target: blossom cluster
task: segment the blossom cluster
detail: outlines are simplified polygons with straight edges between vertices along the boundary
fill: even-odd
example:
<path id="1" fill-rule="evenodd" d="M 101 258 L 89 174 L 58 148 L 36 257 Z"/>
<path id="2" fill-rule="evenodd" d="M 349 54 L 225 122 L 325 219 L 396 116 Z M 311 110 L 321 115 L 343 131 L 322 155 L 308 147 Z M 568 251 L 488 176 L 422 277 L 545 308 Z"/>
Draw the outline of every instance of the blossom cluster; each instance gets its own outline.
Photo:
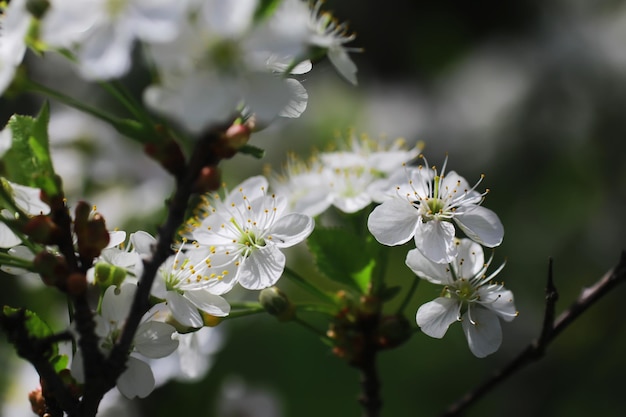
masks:
<path id="1" fill-rule="evenodd" d="M 105 81 L 121 77 L 128 73 L 133 65 L 133 49 L 140 42 L 145 60 L 153 75 L 153 82 L 144 90 L 143 99 L 147 106 L 181 124 L 187 131 L 196 134 L 213 122 L 223 122 L 238 113 L 255 114 L 260 121 L 267 123 L 277 116 L 297 117 L 306 109 L 308 94 L 302 84 L 293 77 L 311 71 L 311 60 L 326 55 L 342 76 L 355 85 L 357 68 L 347 53 L 357 49 L 344 46 L 355 38 L 344 24 L 339 23 L 327 12 L 321 11 L 321 2 L 309 3 L 303 0 L 283 0 L 269 3 L 258 0 L 125 0 L 112 2 L 108 0 L 93 0 L 74 2 L 63 0 L 38 1 L 15 0 L 2 9 L 3 38 L 0 44 L 0 93 L 8 88 L 28 47 L 38 52 L 59 52 L 70 59 L 83 79 L 90 81 Z"/>
<path id="2" fill-rule="evenodd" d="M 476 190 L 482 179 L 472 186 L 454 171 L 446 172 L 447 158 L 441 171 L 427 165 L 406 165 L 387 180 L 386 187 L 387 191 L 385 200 L 370 213 L 368 220 L 368 227 L 373 236 L 382 244 L 392 246 L 403 244 L 413 239 L 416 248 L 409 251 L 406 258 L 406 265 L 420 278 L 444 287 L 438 298 L 421 306 L 416 313 L 416 321 L 423 333 L 436 338 L 443 338 L 450 324 L 460 320 L 471 351 L 478 357 L 484 357 L 496 351 L 501 344 L 502 334 L 498 317 L 510 322 L 517 315 L 512 293 L 501 284 L 493 282 L 493 278 L 502 269 L 503 265 L 490 275 L 485 274 L 492 259 L 485 263 L 482 246 L 492 248 L 501 244 L 504 232 L 502 224 L 495 213 L 481 205 L 487 192 L 480 193 Z M 468 238 L 457 238 L 457 226 Z"/>
<path id="3" fill-rule="evenodd" d="M 393 177 L 396 170 L 417 157 L 419 153 L 418 147 L 408 148 L 405 140 L 401 138 L 392 140 L 384 139 L 377 140 L 366 135 L 357 135 L 352 131 L 347 140 L 341 142 L 341 149 L 319 153 L 306 162 L 291 155 L 281 174 L 275 174 L 271 176 L 272 187 L 288 197 L 290 207 L 294 210 L 313 216 L 318 216 L 332 206 L 344 213 L 355 213 L 365 209 L 373 202 L 382 202 L 385 198 L 385 186 L 388 180 Z"/>
<path id="4" fill-rule="evenodd" d="M 416 247 L 406 256 L 406 265 L 419 277 L 444 287 L 440 297 L 422 306 L 416 314 L 416 321 L 422 332 L 432 337 L 441 338 L 453 322 L 461 320 L 471 350 L 476 356 L 483 357 L 496 351 L 500 347 L 502 336 L 498 317 L 510 322 L 516 315 L 512 292 L 492 280 L 502 267 L 487 277 L 486 272 L 491 260 L 485 264 L 483 247 L 494 248 L 503 242 L 504 228 L 496 213 L 481 205 L 488 192 L 477 191 L 483 177 L 472 187 L 462 176 L 453 171 L 446 172 L 447 158 L 441 170 L 429 166 L 417 147 L 409 149 L 403 139 L 389 140 L 374 140 L 366 135 L 358 136 L 352 132 L 346 146 L 336 151 L 319 153 L 306 163 L 292 156 L 287 163 L 282 174 L 272 176 L 274 187 L 287 195 L 292 208 L 316 217 L 332 206 L 345 213 L 353 213 L 363 210 L 373 203 L 381 203 L 371 211 L 366 226 L 379 243 L 389 246 L 403 245 L 412 239 Z M 467 238 L 457 238 L 457 229 L 463 232 Z M 425 164 L 418 164 L 420 158 Z"/>
<path id="5" fill-rule="evenodd" d="M 260 290 L 274 285 L 282 275 L 287 260 L 281 250 L 303 241 L 313 231 L 314 221 L 310 216 L 287 211 L 286 197 L 269 193 L 268 181 L 262 175 L 245 180 L 223 198 L 216 194 L 205 196 L 199 209 L 202 215 L 194 218 L 183 241 L 172 256 L 161 265 L 151 291 L 155 305 L 144 316 L 135 336 L 126 370 L 117 381 L 118 388 L 127 397 L 146 397 L 154 388 L 156 381 L 150 366 L 151 360 L 168 356 L 182 346 L 186 352 L 179 352 L 181 373 L 188 378 L 197 378 L 197 367 L 185 365 L 199 345 L 186 339 L 194 338 L 196 331 L 217 318 L 228 316 L 231 307 L 224 297 L 238 282 L 245 289 Z M 87 273 L 88 281 L 102 289 L 102 297 L 96 312 L 96 333 L 100 338 L 100 348 L 105 353 L 109 352 L 120 335 L 129 312 L 143 268 L 143 260 L 151 255 L 156 239 L 148 233 L 140 231 L 128 235 L 122 231 L 111 231 L 109 235 L 109 242 Z M 20 276 L 33 268 L 34 248 L 22 245 L 19 231 L 14 232 L 9 228 L 7 218 L 14 217 L 15 213 L 5 208 L 0 226 L 0 244 L 9 251 L 2 258 L 2 271 Z M 29 215 L 42 215 L 50 209 L 39 197 L 39 190 L 11 183 L 2 178 L 4 200 L 9 200 L 1 205 L 23 211 Z M 72 372 L 78 382 L 82 382 L 82 358 L 79 350 L 72 364 Z M 27 269 L 11 266 L 22 261 Z"/>

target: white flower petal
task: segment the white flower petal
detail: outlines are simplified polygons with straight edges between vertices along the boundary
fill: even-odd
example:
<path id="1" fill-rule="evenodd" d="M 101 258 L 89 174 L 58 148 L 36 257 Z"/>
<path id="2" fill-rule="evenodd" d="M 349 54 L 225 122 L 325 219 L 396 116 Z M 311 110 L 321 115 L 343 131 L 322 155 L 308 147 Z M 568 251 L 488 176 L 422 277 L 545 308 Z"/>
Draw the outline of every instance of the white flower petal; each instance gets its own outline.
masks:
<path id="1" fill-rule="evenodd" d="M 455 213 L 454 220 L 464 233 L 471 239 L 487 247 L 496 247 L 502 243 L 504 231 L 503 226 L 499 218 L 492 210 L 479 206 L 472 205 L 459 207 Z"/>
<path id="2" fill-rule="evenodd" d="M 260 290 L 271 286 L 275 284 L 283 273 L 285 264 L 285 256 L 278 248 L 273 245 L 268 245 L 259 249 L 253 250 L 240 267 L 238 278 L 239 283 L 246 289 L 255 290 Z"/>
<path id="3" fill-rule="evenodd" d="M 107 288 L 102 301 L 101 315 L 105 320 L 118 323 L 125 321 L 129 313 L 133 301 L 137 286 L 133 284 L 123 284 L 119 289 L 114 286 Z"/>
<path id="4" fill-rule="evenodd" d="M 216 295 L 204 290 L 197 290 L 193 291 L 186 291 L 184 296 L 198 308 L 203 311 L 211 315 L 218 317 L 224 317 L 228 315 L 230 311 L 230 305 L 223 297 Z"/>
<path id="5" fill-rule="evenodd" d="M 252 201 L 267 195 L 268 185 L 267 179 L 261 175 L 257 175 L 249 178 L 233 188 L 226 198 L 225 201 L 225 205 L 229 207 L 232 202 L 236 205 L 241 205 L 245 204 L 244 195 L 248 201 Z"/>
<path id="6" fill-rule="evenodd" d="M 416 316 L 416 321 L 422 332 L 431 337 L 438 338 L 442 338 L 451 324 L 458 320 L 458 305 L 456 301 L 449 298 L 440 297 L 432 301 L 424 304 L 418 309 Z"/>
<path id="7" fill-rule="evenodd" d="M 130 242 L 135 251 L 140 255 L 150 255 L 152 252 L 152 247 L 156 244 L 156 240 L 153 236 L 148 233 L 144 231 L 138 231 L 131 234 L 130 237 Z"/>
<path id="8" fill-rule="evenodd" d="M 21 239 L 11 231 L 11 229 L 4 223 L 0 222 L 0 248 L 11 248 L 18 245 L 22 243 Z"/>
<path id="9" fill-rule="evenodd" d="M 328 50 L 327 55 L 330 61 L 341 75 L 353 85 L 357 85 L 357 79 L 356 77 L 357 67 L 351 59 L 347 53 L 344 48 L 332 48 Z"/>
<path id="10" fill-rule="evenodd" d="M 307 238 L 313 231 L 315 223 L 313 219 L 306 215 L 296 213 L 292 213 L 280 218 L 272 227 L 270 231 L 271 241 L 278 247 L 282 248 L 292 246 L 301 242 Z"/>
<path id="11" fill-rule="evenodd" d="M 452 284 L 453 279 L 448 269 L 448 265 L 444 264 L 436 263 L 427 258 L 417 249 L 412 249 L 407 254 L 405 262 L 406 264 L 417 276 L 435 284 L 444 285 Z"/>
<path id="12" fill-rule="evenodd" d="M 15 202 L 18 206 L 20 208 L 28 214 L 35 215 L 50 213 L 50 207 L 40 199 L 40 189 L 27 186 L 25 186 L 7 181 L 10 187 Z"/>
<path id="13" fill-rule="evenodd" d="M 291 78 L 288 78 L 284 80 L 290 92 L 290 99 L 288 104 L 277 114 L 282 117 L 293 118 L 298 118 L 306 110 L 309 96 L 307 91 L 299 81 Z"/>
<path id="14" fill-rule="evenodd" d="M 119 245 L 125 241 L 126 237 L 126 232 L 124 231 L 110 231 L 109 234 L 109 243 L 106 248 L 111 248 Z"/>
<path id="15" fill-rule="evenodd" d="M 202 327 L 204 323 L 196 307 L 188 300 L 183 296 L 173 291 L 168 291 L 165 298 L 175 320 L 183 325 L 197 328 Z"/>
<path id="16" fill-rule="evenodd" d="M 514 304 L 513 293 L 509 290 L 507 290 L 496 284 L 492 284 L 492 285 L 480 287 L 478 290 L 481 305 L 497 314 L 500 317 L 506 321 L 512 321 L 518 314 Z"/>
<path id="17" fill-rule="evenodd" d="M 490 311 L 482 308 L 473 308 L 470 310 L 471 316 L 467 313 L 463 316 L 462 326 L 471 351 L 476 357 L 483 358 L 497 351 L 502 341 L 502 335 L 501 328 L 497 315 Z"/>
<path id="18" fill-rule="evenodd" d="M 130 399 L 135 397 L 144 398 L 148 396 L 153 391 L 155 384 L 153 373 L 149 365 L 142 361 L 131 356 L 126 363 L 127 369 L 118 379 L 116 383 L 119 390 L 124 396 Z"/>
<path id="19" fill-rule="evenodd" d="M 368 229 L 377 240 L 384 245 L 393 246 L 405 243 L 413 237 L 419 220 L 419 216 L 418 212 L 408 201 L 395 198 L 385 201 L 374 209 L 368 218 Z"/>
<path id="20" fill-rule="evenodd" d="M 458 240 L 456 261 L 452 264 L 456 267 L 455 270 L 458 276 L 468 278 L 477 275 L 484 267 L 485 263 L 483 249 L 479 244 L 468 239 L 461 239 Z M 463 261 L 461 266 L 460 260 Z"/>
<path id="21" fill-rule="evenodd" d="M 113 25 L 111 21 L 90 30 L 90 35 L 81 45 L 78 55 L 79 68 L 82 76 L 88 80 L 104 80 L 113 78 L 117 78 L 123 75 L 130 69 L 131 63 L 131 50 L 133 43 L 133 34 L 118 25 Z"/>
<path id="22" fill-rule="evenodd" d="M 425 223 L 419 223 L 415 233 L 415 240 L 416 248 L 422 252 L 426 257 L 434 262 L 447 264 L 454 261 L 456 256 L 456 246 L 454 242 L 455 229 L 452 223 L 446 221 L 432 220 Z"/>
<path id="23" fill-rule="evenodd" d="M 167 356 L 176 350 L 178 346 L 178 340 L 172 339 L 172 335 L 175 331 L 174 327 L 166 323 L 151 320 L 140 324 L 134 339 L 134 346 L 137 351 L 143 355 L 150 358 L 159 358 Z"/>

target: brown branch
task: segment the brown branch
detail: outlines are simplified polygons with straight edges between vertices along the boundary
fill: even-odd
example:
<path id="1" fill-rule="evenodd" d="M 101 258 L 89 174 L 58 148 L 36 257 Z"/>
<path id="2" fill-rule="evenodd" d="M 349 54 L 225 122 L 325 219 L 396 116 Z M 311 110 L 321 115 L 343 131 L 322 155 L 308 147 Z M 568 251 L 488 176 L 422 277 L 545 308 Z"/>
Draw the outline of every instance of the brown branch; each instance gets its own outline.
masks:
<path id="1" fill-rule="evenodd" d="M 361 374 L 361 394 L 359 401 L 363 408 L 363 417 L 379 417 L 382 406 L 382 400 L 380 396 L 380 380 L 376 365 L 377 350 L 375 349 L 370 352 L 359 367 Z"/>
<path id="2" fill-rule="evenodd" d="M 506 366 L 496 372 L 482 384 L 467 393 L 461 398 L 450 406 L 441 416 L 448 417 L 461 415 L 466 409 L 504 381 L 529 364 L 542 358 L 547 347 L 556 337 L 586 311 L 590 307 L 620 284 L 626 281 L 626 252 L 622 252 L 619 262 L 613 269 L 609 271 L 591 287 L 583 289 L 582 293 L 575 302 L 554 321 L 554 306 L 558 296 L 552 280 L 552 262 L 550 266 L 546 291 L 546 310 L 544 318 L 544 324 L 539 338 L 530 344 Z"/>

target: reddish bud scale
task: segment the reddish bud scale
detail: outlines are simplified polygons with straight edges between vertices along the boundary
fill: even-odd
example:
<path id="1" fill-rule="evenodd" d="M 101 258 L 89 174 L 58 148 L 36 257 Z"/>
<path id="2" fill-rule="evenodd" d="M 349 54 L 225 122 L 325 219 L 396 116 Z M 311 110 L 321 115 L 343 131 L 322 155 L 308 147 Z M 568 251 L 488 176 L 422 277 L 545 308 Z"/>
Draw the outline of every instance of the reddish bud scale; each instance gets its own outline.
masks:
<path id="1" fill-rule="evenodd" d="M 90 260 L 100 255 L 101 251 L 109 244 L 110 237 L 104 219 L 99 213 L 96 213 L 90 218 L 91 209 L 86 202 L 79 202 L 76 207 L 75 212 L 74 231 L 76 235 L 77 239 L 78 252 L 81 258 Z"/>
<path id="2" fill-rule="evenodd" d="M 69 269 L 65 258 L 53 254 L 46 251 L 42 251 L 36 255 L 33 261 L 35 269 L 41 276 L 44 283 L 49 286 L 55 286 L 64 291 L 67 278 L 69 275 Z"/>
<path id="3" fill-rule="evenodd" d="M 144 147 L 145 153 L 158 162 L 169 172 L 175 176 L 181 174 L 185 169 L 185 157 L 178 143 L 171 139 L 166 140 L 166 141 L 158 143 L 147 143 Z"/>
<path id="4" fill-rule="evenodd" d="M 403 315 L 392 315 L 383 317 L 379 322 L 376 332 L 378 345 L 382 349 L 387 349 L 394 348 L 403 344 L 410 338 L 412 333 L 409 321 Z"/>
<path id="5" fill-rule="evenodd" d="M 248 143 L 251 134 L 251 130 L 247 125 L 241 124 L 232 124 L 226 131 L 223 136 L 222 140 L 226 142 L 228 147 L 234 150 L 238 151 L 242 147 Z"/>
<path id="6" fill-rule="evenodd" d="M 68 294 L 76 297 L 81 295 L 85 293 L 87 289 L 87 280 L 85 274 L 79 273 L 71 273 L 67 278 L 65 287 Z"/>
<path id="7" fill-rule="evenodd" d="M 212 165 L 210 166 L 206 166 L 202 168 L 194 185 L 194 192 L 199 193 L 205 193 L 210 191 L 214 191 L 219 189 L 221 185 L 221 173 L 218 167 Z"/>
<path id="8" fill-rule="evenodd" d="M 59 238 L 61 235 L 61 230 L 52 220 L 48 215 L 38 215 L 28 220 L 22 228 L 22 232 L 31 238 L 32 241 L 46 245 L 51 245 L 57 243 Z"/>
<path id="9" fill-rule="evenodd" d="M 42 393 L 42 388 L 38 388 L 30 392 L 28 396 L 29 400 L 33 413 L 41 417 L 45 416 L 46 410 L 46 402 L 44 397 Z"/>

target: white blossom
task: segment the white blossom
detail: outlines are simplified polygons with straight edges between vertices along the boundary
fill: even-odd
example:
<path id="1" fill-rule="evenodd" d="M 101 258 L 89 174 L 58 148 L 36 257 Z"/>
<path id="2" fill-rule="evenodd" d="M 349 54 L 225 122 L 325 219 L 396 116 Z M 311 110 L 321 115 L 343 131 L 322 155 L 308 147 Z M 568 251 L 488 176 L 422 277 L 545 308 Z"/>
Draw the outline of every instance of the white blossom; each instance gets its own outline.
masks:
<path id="1" fill-rule="evenodd" d="M 17 67 L 22 61 L 26 51 L 26 43 L 25 39 L 31 18 L 30 14 L 26 11 L 26 0 L 13 0 L 5 8 L 3 7 L 0 14 L 0 28 L 1 32 L 0 45 L 0 94 L 2 94 L 10 84 L 13 79 Z"/>
<path id="2" fill-rule="evenodd" d="M 470 239 L 488 247 L 496 247 L 502 242 L 504 231 L 498 216 L 492 211 L 480 206 L 486 193 L 480 193 L 475 190 L 480 181 L 474 187 L 470 187 L 466 180 L 453 171 L 445 174 L 445 162 L 441 173 L 423 166 L 407 168 L 404 184 L 395 185 L 395 194 L 373 210 L 368 219 L 368 229 L 381 244 L 392 246 L 402 244 L 413 238 L 417 249 L 432 261 L 445 264 L 453 261 L 456 255 L 456 246 L 454 242 L 456 224 Z"/>
<path id="3" fill-rule="evenodd" d="M 175 255 L 168 258 L 160 267 L 152 289 L 152 294 L 165 301 L 175 320 L 183 325 L 198 328 L 203 326 L 203 319 L 198 309 L 213 316 L 222 317 L 227 316 L 230 311 L 230 305 L 224 298 L 211 292 L 211 284 L 219 278 L 206 274 L 206 262 L 198 257 L 196 253 L 192 251 L 188 254 L 184 254 L 180 248 Z"/>
<path id="4" fill-rule="evenodd" d="M 223 281 L 221 291 L 230 290 L 235 281 L 240 283 L 244 288 L 258 290 L 272 286 L 277 282 L 284 270 L 286 259 L 281 249 L 295 245 L 307 238 L 314 228 L 314 222 L 311 217 L 298 213 L 287 213 L 287 198 L 268 193 L 268 182 L 263 176 L 257 176 L 248 179 L 236 187 L 223 201 L 216 195 L 209 200 L 208 214 L 191 234 L 198 246 L 197 250 L 206 254 L 206 261 L 209 271 L 214 271 L 218 274 L 225 270 L 230 272 L 229 277 L 215 282 Z"/>
<path id="5" fill-rule="evenodd" d="M 504 264 L 491 274 L 485 275 L 492 259 L 485 263 L 482 246 L 468 239 L 456 239 L 455 244 L 458 248 L 458 256 L 448 265 L 433 262 L 415 248 L 407 253 L 406 264 L 417 276 L 430 282 L 444 287 L 440 297 L 421 306 L 416 313 L 416 321 L 423 333 L 435 338 L 443 338 L 450 324 L 460 320 L 471 351 L 476 357 L 484 357 L 496 351 L 501 344 L 502 332 L 498 317 L 506 321 L 512 321 L 517 315 L 512 292 L 504 288 L 503 284 L 493 282 L 494 277 L 500 272 Z"/>
<path id="6" fill-rule="evenodd" d="M 0 178 L 0 186 L 4 187 L 4 192 L 11 198 L 16 207 L 27 215 L 36 215 L 49 213 L 50 207 L 40 199 L 40 189 L 17 184 L 9 181 L 4 178 Z M 1 221 L 1 218 L 10 219 L 16 215 L 10 210 L 2 207 L 2 202 L 0 202 L 0 229 L 0 248 L 9 248 L 20 244 L 21 240 L 5 223 Z"/>
<path id="7" fill-rule="evenodd" d="M 158 0 L 85 0 L 78 2 L 70 0 L 51 0 L 50 5 L 41 23 L 41 39 L 52 47 L 67 48 L 74 50 L 81 75 L 88 80 L 100 80 L 120 77 L 130 69 L 132 48 L 136 39 L 146 42 L 163 42 L 171 40 L 176 36 L 183 21 L 186 5 L 186 1 Z"/>

